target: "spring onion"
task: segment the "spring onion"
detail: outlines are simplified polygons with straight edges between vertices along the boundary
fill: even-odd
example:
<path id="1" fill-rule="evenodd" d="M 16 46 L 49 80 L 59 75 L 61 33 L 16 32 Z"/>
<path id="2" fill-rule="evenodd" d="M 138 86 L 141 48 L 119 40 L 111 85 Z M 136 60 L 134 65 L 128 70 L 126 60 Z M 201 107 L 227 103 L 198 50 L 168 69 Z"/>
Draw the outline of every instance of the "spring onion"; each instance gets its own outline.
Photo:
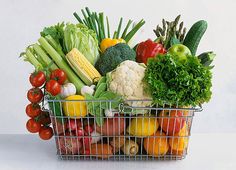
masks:
<path id="1" fill-rule="evenodd" d="M 99 43 L 105 38 L 110 38 L 110 31 L 108 17 L 106 17 L 106 31 L 105 29 L 104 18 L 105 18 L 103 13 L 90 12 L 89 8 L 87 7 L 85 8 L 86 12 L 83 9 L 81 10 L 83 18 L 82 20 L 79 15 L 75 12 L 73 14 L 78 21 L 80 23 L 85 25 L 90 29 L 94 30 L 96 32 Z M 121 35 L 121 31 L 123 18 L 120 18 L 119 24 L 117 30 L 114 31 L 113 36 L 113 37 L 118 39 L 121 38 L 125 40 L 128 43 L 130 40 L 140 28 L 144 25 L 145 21 L 143 20 L 139 21 L 128 33 L 128 29 L 132 22 L 133 21 L 129 20 Z"/>

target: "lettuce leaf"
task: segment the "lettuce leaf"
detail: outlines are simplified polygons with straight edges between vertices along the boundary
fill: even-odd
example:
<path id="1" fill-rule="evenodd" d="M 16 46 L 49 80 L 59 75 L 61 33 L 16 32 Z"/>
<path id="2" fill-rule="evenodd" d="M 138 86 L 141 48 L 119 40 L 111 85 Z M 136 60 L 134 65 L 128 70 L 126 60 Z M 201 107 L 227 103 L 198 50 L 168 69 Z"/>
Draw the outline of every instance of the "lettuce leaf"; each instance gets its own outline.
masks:
<path id="1" fill-rule="evenodd" d="M 42 37 L 46 37 L 51 36 L 52 38 L 53 39 L 60 45 L 64 53 L 65 51 L 66 53 L 66 49 L 64 47 L 64 29 L 65 25 L 63 21 L 62 23 L 59 23 L 53 26 L 47 27 L 44 28 L 42 32 L 40 32 L 40 34 Z"/>
<path id="2" fill-rule="evenodd" d="M 73 48 L 77 48 L 90 62 L 94 65 L 98 59 L 99 55 L 99 52 L 98 41 L 96 37 L 96 35 L 94 31 L 87 28 L 85 25 L 81 24 L 76 24 L 78 25 L 72 24 L 67 24 L 64 31 L 64 44 L 67 52 L 71 51 Z"/>
<path id="3" fill-rule="evenodd" d="M 210 100 L 212 92 L 211 93 L 212 82 L 211 84 L 212 74 L 208 68 L 203 66 L 200 61 L 197 57 L 189 56 L 186 62 L 182 63 L 173 57 L 169 53 L 164 55 L 159 55 L 154 58 L 149 59 L 145 73 L 144 81 L 146 81 L 148 85 L 148 89 L 152 95 L 153 99 L 156 104 L 163 105 L 163 104 L 185 106 L 194 106 L 199 105 Z"/>

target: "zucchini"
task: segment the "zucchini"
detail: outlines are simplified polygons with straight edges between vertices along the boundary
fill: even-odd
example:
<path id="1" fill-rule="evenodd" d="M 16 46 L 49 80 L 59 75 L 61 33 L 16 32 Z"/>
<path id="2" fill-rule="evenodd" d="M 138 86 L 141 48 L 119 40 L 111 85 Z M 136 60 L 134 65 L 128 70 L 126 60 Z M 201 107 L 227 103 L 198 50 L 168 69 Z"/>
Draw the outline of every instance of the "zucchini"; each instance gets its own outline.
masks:
<path id="1" fill-rule="evenodd" d="M 188 32 L 184 40 L 183 44 L 189 48 L 193 56 L 195 56 L 197 49 L 201 39 L 205 32 L 207 28 L 207 22 L 203 20 L 201 20 L 199 21 L 194 24 L 193 25 Z"/>

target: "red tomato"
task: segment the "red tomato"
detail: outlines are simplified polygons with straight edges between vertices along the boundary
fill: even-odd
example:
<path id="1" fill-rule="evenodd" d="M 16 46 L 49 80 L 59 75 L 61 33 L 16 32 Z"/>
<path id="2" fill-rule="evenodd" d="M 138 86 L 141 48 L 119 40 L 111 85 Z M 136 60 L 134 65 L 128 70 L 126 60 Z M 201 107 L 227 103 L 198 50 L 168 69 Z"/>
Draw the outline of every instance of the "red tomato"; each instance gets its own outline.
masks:
<path id="1" fill-rule="evenodd" d="M 43 96 L 43 93 L 41 89 L 37 88 L 31 88 L 27 93 L 27 97 L 30 102 L 34 103 L 38 103 L 42 100 Z"/>
<path id="2" fill-rule="evenodd" d="M 53 71 L 52 72 L 50 76 L 50 79 L 56 80 L 59 84 L 63 85 L 67 78 L 67 76 L 65 72 L 61 69 L 57 69 Z"/>
<path id="3" fill-rule="evenodd" d="M 49 140 L 53 135 L 53 131 L 51 127 L 44 127 L 44 126 L 40 128 L 39 133 L 40 138 L 44 140 Z"/>
<path id="4" fill-rule="evenodd" d="M 39 122 L 43 125 L 49 125 L 51 122 L 51 120 L 48 112 L 42 111 L 41 113 Z"/>
<path id="5" fill-rule="evenodd" d="M 162 111 L 160 114 L 159 123 L 161 127 L 166 133 L 168 135 L 172 135 L 179 132 L 183 127 L 185 123 L 185 118 L 181 116 L 183 116 L 183 115 L 181 111 L 172 110 L 169 114 L 169 111 Z"/>
<path id="6" fill-rule="evenodd" d="M 28 131 L 32 133 L 36 133 L 39 132 L 41 126 L 39 122 L 37 122 L 32 118 L 28 120 L 26 124 L 26 127 Z"/>
<path id="7" fill-rule="evenodd" d="M 32 104 L 28 104 L 26 108 L 26 114 L 30 117 L 32 118 L 37 116 L 41 113 L 41 109 L 39 105 L 38 104 L 30 103 Z"/>
<path id="8" fill-rule="evenodd" d="M 36 87 L 40 87 L 41 86 L 45 83 L 46 79 L 46 74 L 45 76 L 44 72 L 40 71 L 39 72 L 35 72 L 31 74 L 29 80 L 32 86 Z"/>
<path id="9" fill-rule="evenodd" d="M 58 95 L 61 91 L 61 85 L 55 80 L 49 80 L 46 84 L 46 91 L 50 93 L 50 94 L 54 96 Z"/>

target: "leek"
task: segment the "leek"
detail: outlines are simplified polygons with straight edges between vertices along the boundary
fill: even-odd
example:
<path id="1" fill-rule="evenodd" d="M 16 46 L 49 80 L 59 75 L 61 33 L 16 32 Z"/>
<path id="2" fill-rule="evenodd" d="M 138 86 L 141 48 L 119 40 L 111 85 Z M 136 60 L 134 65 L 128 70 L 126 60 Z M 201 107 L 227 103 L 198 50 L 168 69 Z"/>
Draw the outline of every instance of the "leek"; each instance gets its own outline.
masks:
<path id="1" fill-rule="evenodd" d="M 44 37 L 40 37 L 38 41 L 45 51 L 47 52 L 57 65 L 57 66 L 65 71 L 70 82 L 74 84 L 77 90 L 77 93 L 80 93 L 81 88 L 85 85 L 84 84 L 76 75 L 70 67 L 58 53 L 49 43 Z"/>

